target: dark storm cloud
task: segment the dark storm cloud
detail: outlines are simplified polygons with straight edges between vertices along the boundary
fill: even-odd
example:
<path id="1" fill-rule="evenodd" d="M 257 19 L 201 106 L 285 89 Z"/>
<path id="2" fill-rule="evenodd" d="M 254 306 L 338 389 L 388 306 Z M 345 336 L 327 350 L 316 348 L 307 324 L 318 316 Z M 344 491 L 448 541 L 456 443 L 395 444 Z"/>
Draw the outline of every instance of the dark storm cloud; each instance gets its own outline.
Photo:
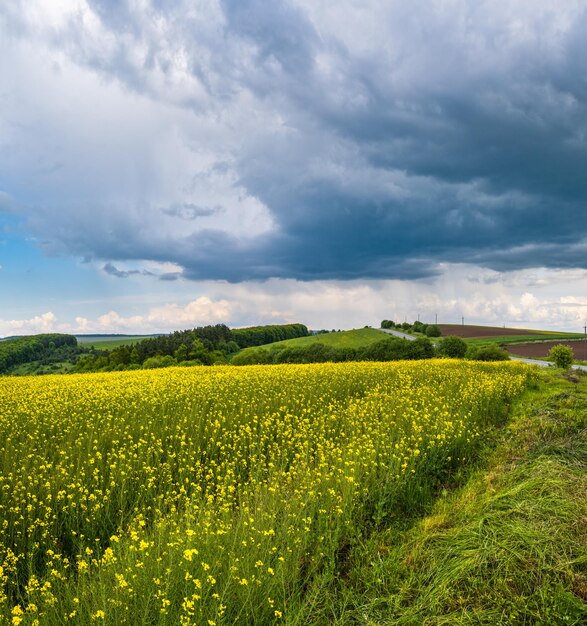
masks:
<path id="1" fill-rule="evenodd" d="M 512 45 L 511 54 L 504 62 L 497 50 L 497 36 L 506 36 L 506 29 L 485 33 L 483 23 L 472 24 L 470 35 L 487 39 L 489 59 L 464 58 L 468 49 L 441 81 L 433 75 L 435 62 L 430 56 L 430 70 L 414 68 L 414 84 L 403 90 L 385 79 L 397 69 L 382 58 L 356 60 L 352 55 L 340 57 L 346 89 L 361 94 L 360 105 L 342 108 L 328 98 L 328 82 L 314 76 L 303 100 L 297 84 L 290 89 L 291 100 L 304 103 L 304 115 L 313 117 L 311 124 L 328 131 L 354 156 L 349 164 L 341 154 L 328 155 L 341 171 L 341 177 L 324 179 L 318 163 L 310 172 L 303 154 L 293 173 L 270 164 L 263 172 L 263 155 L 256 154 L 252 168 L 245 159 L 241 164 L 246 186 L 274 210 L 291 243 L 288 250 L 299 260 L 300 275 L 305 277 L 304 264 L 310 257 L 319 276 L 347 278 L 354 271 L 365 276 L 406 276 L 404 259 L 418 259 L 419 272 L 425 273 L 439 261 L 474 262 L 498 269 L 514 269 L 527 266 L 586 267 L 587 258 L 575 249 L 587 234 L 584 218 L 587 196 L 587 109 L 583 81 L 576 79 L 587 71 L 586 13 L 582 10 L 559 42 L 542 41 L 526 46 Z M 380 192 L 368 179 L 350 192 L 343 179 L 357 171 L 376 172 L 380 182 L 400 171 L 406 174 L 399 197 Z M 477 62 L 484 68 L 460 78 L 463 65 Z M 454 38 L 444 51 L 449 58 L 460 42 Z M 432 38 L 437 25 L 423 17 L 421 26 L 430 28 Z M 549 49 L 550 42 L 560 45 L 559 50 Z M 275 185 L 281 174 L 284 185 Z M 491 68 L 491 55 L 498 57 Z M 432 56 L 435 45 L 429 41 Z M 286 81 L 279 88 L 289 89 Z"/>
<path id="2" fill-rule="evenodd" d="M 170 216 L 186 220 L 194 220 L 200 217 L 209 217 L 221 211 L 223 207 L 203 207 L 193 204 L 184 204 L 180 205 L 174 205 L 161 211 Z"/>
<path id="3" fill-rule="evenodd" d="M 72 51 L 83 50 L 76 60 L 142 96 L 195 115 L 203 124 L 194 131 L 187 116 L 177 122 L 191 151 L 198 155 L 205 140 L 212 152 L 219 140 L 217 163 L 230 163 L 231 187 L 263 204 L 271 215 L 272 229 L 239 236 L 233 202 L 173 198 L 157 213 L 183 220 L 186 229 L 167 232 L 137 213 L 135 222 L 114 212 L 106 216 L 103 237 L 99 225 L 80 236 L 93 217 L 60 223 L 58 219 L 35 216 L 72 253 L 101 259 L 170 261 L 182 266 L 186 278 L 236 281 L 276 277 L 304 279 L 419 278 L 433 275 L 439 262 L 474 263 L 502 271 L 536 266 L 587 268 L 583 244 L 587 237 L 587 81 L 587 6 L 579 0 L 562 5 L 550 1 L 498 3 L 490 2 L 336 3 L 242 0 L 198 4 L 158 0 L 140 15 L 126 2 L 91 0 L 90 5 L 115 43 L 109 53 L 87 44 L 75 19 L 63 28 Z M 133 274 L 108 263 L 103 270 L 117 276 Z M 220 140 L 205 137 L 206 124 L 219 130 Z M 198 225 L 200 216 L 217 221 L 203 230 Z M 180 181 L 182 189 L 190 189 L 191 181 Z M 181 73 L 173 63 L 182 58 Z"/>
<path id="4" fill-rule="evenodd" d="M 108 274 L 117 278 L 121 278 L 125 279 L 130 277 L 139 276 L 157 277 L 160 281 L 170 282 L 178 280 L 183 277 L 183 272 L 170 272 L 156 273 L 145 269 L 139 270 L 122 270 L 111 263 L 106 263 L 102 268 L 103 271 Z"/>
<path id="5" fill-rule="evenodd" d="M 127 278 L 131 276 L 141 275 L 144 276 L 153 276 L 154 274 L 147 270 L 121 270 L 111 263 L 106 263 L 103 268 L 102 267 L 103 271 L 112 276 L 119 278 Z"/>
<path id="6" fill-rule="evenodd" d="M 305 75 L 314 64 L 314 52 L 319 43 L 319 39 L 311 23 L 301 10 L 286 2 L 277 2 L 269 3 L 263 0 L 221 0 L 227 22 L 227 27 L 230 34 L 244 37 L 254 45 L 256 50 L 256 60 L 262 65 L 267 64 L 272 60 L 276 61 L 289 79 Z"/>

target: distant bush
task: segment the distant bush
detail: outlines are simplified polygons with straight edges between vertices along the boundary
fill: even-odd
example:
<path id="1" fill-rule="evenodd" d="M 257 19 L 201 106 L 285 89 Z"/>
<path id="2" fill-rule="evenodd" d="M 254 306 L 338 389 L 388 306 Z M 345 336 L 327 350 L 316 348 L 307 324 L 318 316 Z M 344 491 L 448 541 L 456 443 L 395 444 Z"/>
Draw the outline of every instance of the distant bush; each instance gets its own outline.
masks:
<path id="1" fill-rule="evenodd" d="M 414 322 L 412 326 L 412 331 L 420 333 L 425 334 L 428 325 L 423 323 L 418 320 Z"/>
<path id="2" fill-rule="evenodd" d="M 279 363 L 308 363 L 325 362 L 338 360 L 336 357 L 337 350 L 321 343 L 315 343 L 306 347 L 288 347 L 276 353 L 274 362 Z"/>
<path id="3" fill-rule="evenodd" d="M 419 338 L 412 341 L 400 338 L 393 337 L 372 344 L 362 348 L 357 351 L 357 360 L 382 361 L 407 360 L 415 360 L 431 358 L 434 356 L 434 349 L 430 341 L 426 338 Z"/>
<path id="4" fill-rule="evenodd" d="M 168 355 L 162 356 L 158 356 L 150 357 L 146 359 L 143 363 L 143 369 L 150 369 L 166 367 L 172 366 L 177 364 L 177 361 L 172 357 Z"/>
<path id="5" fill-rule="evenodd" d="M 454 336 L 447 336 L 440 340 L 437 350 L 439 355 L 451 358 L 464 358 L 467 352 L 467 344 L 462 338 Z"/>
<path id="6" fill-rule="evenodd" d="M 428 338 L 419 338 L 413 341 L 408 341 L 408 345 L 406 349 L 407 357 L 409 359 L 428 359 L 434 357 L 434 347 Z"/>
<path id="7" fill-rule="evenodd" d="M 406 321 L 402 323 L 397 323 L 391 320 L 387 320 L 383 319 L 381 323 L 380 327 L 384 329 L 399 329 L 407 333 L 414 332 L 424 334 L 430 337 L 436 337 L 441 335 L 440 328 L 436 325 L 427 324 L 418 320 L 414 321 L 412 325 Z M 432 327 L 434 329 L 430 331 L 433 334 L 428 334 L 428 329 Z"/>
<path id="8" fill-rule="evenodd" d="M 549 352 L 548 357 L 554 362 L 557 367 L 567 370 L 570 368 L 574 360 L 574 355 L 572 349 L 568 346 L 561 344 L 552 347 Z"/>
<path id="9" fill-rule="evenodd" d="M 392 338 L 388 338 L 364 347 L 359 350 L 358 357 L 359 360 L 377 361 L 382 361 L 399 360 L 405 358 L 404 342 L 408 344 L 407 340 Z"/>
<path id="10" fill-rule="evenodd" d="M 472 347 L 467 352 L 467 358 L 480 361 L 502 361 L 509 360 L 509 354 L 494 343 L 493 345 L 489 345 L 480 347 Z"/>
<path id="11" fill-rule="evenodd" d="M 189 360 L 183 361 L 177 364 L 181 367 L 185 367 L 200 366 L 204 364 L 199 360 L 195 359 L 191 360 Z"/>
<path id="12" fill-rule="evenodd" d="M 237 354 L 232 358 L 231 363 L 234 365 L 242 365 L 263 364 L 274 363 L 273 358 L 268 350 L 261 348 L 256 349 L 249 349 Z"/>

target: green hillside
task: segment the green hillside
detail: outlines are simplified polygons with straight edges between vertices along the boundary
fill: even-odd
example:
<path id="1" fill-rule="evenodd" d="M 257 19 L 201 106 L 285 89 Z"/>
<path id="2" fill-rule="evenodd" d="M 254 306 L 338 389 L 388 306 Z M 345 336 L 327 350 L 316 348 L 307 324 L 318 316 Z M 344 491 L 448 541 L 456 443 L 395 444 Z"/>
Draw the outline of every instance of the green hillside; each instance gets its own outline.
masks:
<path id="1" fill-rule="evenodd" d="M 357 348 L 372 344 L 385 339 L 387 335 L 378 330 L 371 328 L 362 328 L 352 330 L 324 333 L 290 339 L 263 345 L 258 347 L 272 350 L 288 347 L 305 347 L 319 343 L 330 347 L 343 348 Z M 256 348 L 247 348 L 238 353 L 239 355 Z"/>
<path id="2" fill-rule="evenodd" d="M 37 363 L 37 369 L 75 358 L 79 351 L 75 337 L 70 335 L 56 334 L 43 334 L 9 338 L 0 342 L 0 374 L 6 373 L 13 369 L 18 368 L 26 364 Z M 23 373 L 33 373 L 33 370 L 27 370 Z"/>

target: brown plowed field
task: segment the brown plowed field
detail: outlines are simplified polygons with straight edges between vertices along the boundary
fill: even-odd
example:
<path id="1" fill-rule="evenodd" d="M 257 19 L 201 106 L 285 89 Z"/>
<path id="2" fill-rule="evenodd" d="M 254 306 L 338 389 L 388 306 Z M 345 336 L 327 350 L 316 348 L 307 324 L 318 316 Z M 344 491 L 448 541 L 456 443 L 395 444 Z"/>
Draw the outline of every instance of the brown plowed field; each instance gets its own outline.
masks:
<path id="1" fill-rule="evenodd" d="M 577 341 L 549 341 L 530 343 L 525 344 L 521 343 L 507 345 L 503 347 L 512 355 L 533 358 L 542 358 L 546 357 L 553 346 L 562 344 L 572 348 L 575 360 L 587 360 L 587 341 L 583 340 Z"/>
<path id="2" fill-rule="evenodd" d="M 443 336 L 451 335 L 466 338 L 477 338 L 511 336 L 535 335 L 536 331 L 521 329 L 491 327 L 470 325 L 448 324 L 438 324 Z"/>

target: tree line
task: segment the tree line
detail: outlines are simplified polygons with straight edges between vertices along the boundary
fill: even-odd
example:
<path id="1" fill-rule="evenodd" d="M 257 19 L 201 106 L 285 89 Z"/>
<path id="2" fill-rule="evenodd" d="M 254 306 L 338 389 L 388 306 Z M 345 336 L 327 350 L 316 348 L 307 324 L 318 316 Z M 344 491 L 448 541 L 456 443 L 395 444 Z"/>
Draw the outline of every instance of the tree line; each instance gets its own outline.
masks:
<path id="1" fill-rule="evenodd" d="M 234 341 L 242 348 L 262 345 L 310 335 L 306 325 L 297 323 L 297 324 L 259 326 L 231 330 Z"/>
<path id="2" fill-rule="evenodd" d="M 241 348 L 261 345 L 284 339 L 306 336 L 310 333 L 305 325 L 297 324 L 258 326 L 239 329 L 231 329 L 223 323 L 179 331 L 166 335 L 144 339 L 132 345 L 120 346 L 108 351 L 95 351 L 80 358 L 76 367 L 76 371 L 106 371 L 144 368 L 145 369 L 175 365 L 209 365 L 227 363 L 230 356 L 238 352 Z"/>
<path id="3" fill-rule="evenodd" d="M 433 338 L 441 336 L 441 330 L 437 324 L 427 324 L 419 321 L 416 321 L 411 324 L 407 322 L 397 323 L 391 320 L 382 320 L 381 324 L 381 328 L 386 329 L 395 329 L 402 332 L 411 333 L 420 333 Z"/>

